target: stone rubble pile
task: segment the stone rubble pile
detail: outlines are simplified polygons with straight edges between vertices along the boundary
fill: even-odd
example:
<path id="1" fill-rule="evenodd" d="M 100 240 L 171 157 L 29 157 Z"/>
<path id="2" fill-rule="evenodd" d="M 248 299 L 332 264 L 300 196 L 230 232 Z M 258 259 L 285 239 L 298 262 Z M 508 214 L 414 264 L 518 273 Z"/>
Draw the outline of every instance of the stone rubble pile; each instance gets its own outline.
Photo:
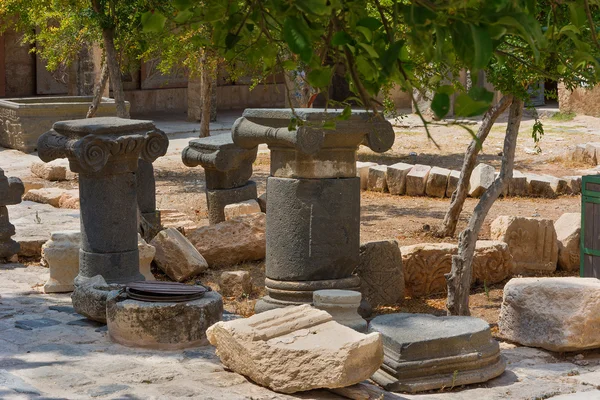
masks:
<path id="1" fill-rule="evenodd" d="M 388 192 L 395 195 L 424 196 L 435 197 L 451 197 L 457 186 L 460 175 L 460 171 L 417 164 L 413 165 L 402 162 L 387 166 L 369 162 L 358 162 L 356 167 L 357 175 L 361 180 L 361 189 L 380 192 Z M 515 170 L 513 176 L 502 194 L 506 196 L 537 197 L 554 198 L 560 195 L 577 194 L 581 192 L 581 176 L 574 176 L 556 177 L 548 175 L 524 174 L 519 171 Z M 473 197 L 480 197 L 499 175 L 492 166 L 480 162 L 474 169 L 469 182 L 468 196 Z"/>

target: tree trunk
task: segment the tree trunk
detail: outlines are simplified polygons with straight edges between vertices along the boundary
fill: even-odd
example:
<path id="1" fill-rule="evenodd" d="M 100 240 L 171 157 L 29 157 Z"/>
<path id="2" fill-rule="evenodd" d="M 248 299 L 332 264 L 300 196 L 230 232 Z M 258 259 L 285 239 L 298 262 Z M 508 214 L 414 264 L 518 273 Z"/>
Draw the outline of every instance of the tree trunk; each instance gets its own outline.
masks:
<path id="1" fill-rule="evenodd" d="M 472 262 L 479 231 L 490 209 L 512 177 L 513 171 L 515 151 L 519 129 L 523 113 L 523 100 L 514 98 L 510 107 L 509 116 L 504 143 L 502 163 L 499 175 L 492 185 L 485 191 L 474 210 L 467 227 L 459 236 L 458 254 L 452 257 L 452 267 L 450 273 L 446 275 L 448 291 L 447 305 L 448 315 L 470 315 L 469 300 L 472 272 Z"/>
<path id="2" fill-rule="evenodd" d="M 497 119 L 508 107 L 511 103 L 513 99 L 512 95 L 506 95 L 495 105 L 489 108 L 484 117 L 476 135 L 477 140 L 473 139 L 467 149 L 464 159 L 458 184 L 456 189 L 452 194 L 450 207 L 445 215 L 442 225 L 435 234 L 439 237 L 452 237 L 455 233 L 458 220 L 468 193 L 469 182 L 473 169 L 475 168 L 478 154 L 493 125 Z"/>
<path id="3" fill-rule="evenodd" d="M 116 106 L 117 117 L 126 118 L 130 117 L 129 112 L 126 107 L 121 76 L 121 73 L 116 51 L 114 44 L 114 28 L 104 28 L 102 32 L 107 64 L 112 88 Z"/>
<path id="4" fill-rule="evenodd" d="M 101 102 L 102 98 L 109 76 L 107 64 L 106 59 L 102 64 L 100 80 L 98 82 L 95 87 L 92 102 L 86 115 L 86 118 L 92 118 L 94 117 Z"/>
<path id="5" fill-rule="evenodd" d="M 216 83 L 214 77 L 216 70 L 214 61 L 207 51 L 205 51 L 202 56 L 201 61 L 202 66 L 201 77 L 201 91 L 202 105 L 200 131 L 200 137 L 206 137 L 210 136 L 210 120 L 216 120 L 216 104 L 214 104 L 216 99 L 213 99 L 213 89 L 216 89 Z"/>

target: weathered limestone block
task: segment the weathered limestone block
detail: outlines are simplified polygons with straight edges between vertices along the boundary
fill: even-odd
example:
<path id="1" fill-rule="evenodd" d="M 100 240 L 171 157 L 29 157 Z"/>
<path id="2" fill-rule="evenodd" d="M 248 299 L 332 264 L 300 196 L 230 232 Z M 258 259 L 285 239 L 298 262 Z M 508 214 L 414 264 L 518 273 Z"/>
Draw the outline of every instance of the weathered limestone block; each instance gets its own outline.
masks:
<path id="1" fill-rule="evenodd" d="M 107 298 L 111 292 L 118 292 L 124 287 L 119 284 L 108 284 L 100 274 L 85 280 L 82 280 L 74 286 L 74 290 L 71 296 L 73 307 L 76 312 L 89 319 L 99 322 L 106 323 L 106 302 Z"/>
<path id="2" fill-rule="evenodd" d="M 245 294 L 248 295 L 252 293 L 253 287 L 251 277 L 249 271 L 224 271 L 221 275 L 219 285 L 221 294 L 225 297 L 239 297 Z"/>
<path id="3" fill-rule="evenodd" d="M 368 178 L 368 190 L 372 191 L 383 192 L 387 192 L 388 188 L 386 178 L 386 172 L 388 167 L 385 165 L 377 165 L 369 167 Z"/>
<path id="4" fill-rule="evenodd" d="M 493 183 L 495 179 L 495 169 L 491 166 L 483 163 L 479 163 L 473 170 L 470 179 L 470 183 L 469 196 L 474 197 L 480 197 Z"/>
<path id="5" fill-rule="evenodd" d="M 264 213 L 268 212 L 267 211 L 267 194 L 266 192 L 257 197 L 257 201 L 260 207 L 260 210 Z"/>
<path id="6" fill-rule="evenodd" d="M 406 176 L 406 194 L 410 196 L 421 196 L 425 194 L 426 185 L 429 174 L 431 170 L 431 166 L 416 164 Z"/>
<path id="7" fill-rule="evenodd" d="M 156 251 L 154 258 L 156 265 L 172 279 L 179 283 L 199 274 L 208 268 L 207 262 L 190 241 L 177 230 L 173 228 L 167 228 L 157 234 L 150 244 L 155 247 Z"/>
<path id="8" fill-rule="evenodd" d="M 266 254 L 265 229 L 265 213 L 255 213 L 245 215 L 213 225 L 198 228 L 187 233 L 187 238 L 207 261 L 208 265 L 234 265 L 244 261 L 264 260 Z"/>
<path id="9" fill-rule="evenodd" d="M 185 234 L 186 231 L 196 229 L 197 227 L 197 223 L 191 220 L 189 216 L 177 210 L 171 209 L 160 209 L 161 217 L 161 223 L 164 228 L 174 228 Z"/>
<path id="10" fill-rule="evenodd" d="M 444 275 L 450 272 L 452 263 L 452 256 L 458 253 L 458 246 L 450 243 L 428 243 L 401 247 L 405 283 L 407 296 L 418 297 L 446 291 L 447 283 Z M 482 241 L 477 241 L 473 262 L 472 282 L 492 284 L 503 280 L 513 275 L 515 271 L 515 265 L 506 243 L 495 241 Z"/>
<path id="11" fill-rule="evenodd" d="M 58 208 L 71 209 L 80 209 L 80 205 L 79 190 L 68 190 L 63 193 L 60 197 L 58 201 Z"/>
<path id="12" fill-rule="evenodd" d="M 491 238 L 495 240 L 499 240 L 507 243 L 511 254 L 515 263 L 515 273 L 522 273 L 532 270 L 554 271 L 557 265 L 558 255 L 557 235 L 552 220 L 510 216 L 500 216 L 491 223 Z"/>
<path id="13" fill-rule="evenodd" d="M 570 190 L 571 193 L 576 195 L 581 193 L 581 183 L 582 177 L 580 176 L 565 176 L 564 179 L 566 179 L 569 186 Z"/>
<path id="14" fill-rule="evenodd" d="M 53 232 L 49 241 L 42 246 L 42 258 L 47 264 L 49 268 L 50 276 L 44 287 L 44 293 L 50 293 L 71 292 L 74 288 L 74 280 L 79 271 L 79 256 L 80 240 L 81 236 L 79 231 L 61 231 L 59 232 Z"/>
<path id="15" fill-rule="evenodd" d="M 404 195 L 406 192 L 406 178 L 408 174 L 412 169 L 414 165 L 403 163 L 397 163 L 387 167 L 386 173 L 386 180 L 389 192 L 395 195 Z"/>
<path id="16" fill-rule="evenodd" d="M 598 156 L 600 156 L 598 153 L 600 150 L 600 143 L 588 143 L 585 145 L 584 156 L 584 161 L 592 165 L 597 165 L 598 163 Z"/>
<path id="17" fill-rule="evenodd" d="M 140 272 L 148 282 L 150 280 L 155 280 L 155 278 L 151 271 L 151 264 L 154 258 L 156 251 L 155 247 L 145 242 L 145 240 L 138 233 L 138 242 L 139 260 Z"/>
<path id="18" fill-rule="evenodd" d="M 586 163 L 586 144 L 579 144 L 569 149 L 566 151 L 570 152 L 570 157 L 566 157 L 576 162 L 581 162 Z"/>
<path id="19" fill-rule="evenodd" d="M 509 180 L 508 185 L 508 196 L 519 196 L 523 197 L 529 195 L 529 186 L 527 178 L 524 174 L 517 170 L 513 170 L 513 177 Z"/>
<path id="20" fill-rule="evenodd" d="M 405 288 L 402 257 L 397 240 L 387 240 L 364 243 L 360 246 L 359 255 L 359 264 L 353 273 L 361 277 L 361 292 L 363 296 L 372 306 L 385 305 L 394 305 L 403 300 Z"/>
<path id="21" fill-rule="evenodd" d="M 259 204 L 257 200 L 251 199 L 253 200 L 248 200 L 237 203 L 228 204 L 224 207 L 225 221 L 242 215 L 262 212 Z"/>
<path id="22" fill-rule="evenodd" d="M 381 332 L 383 337 L 385 358 L 382 366 L 371 378 L 387 390 L 412 393 L 423 391 L 483 382 L 496 377 L 504 372 L 506 365 L 500 354 L 499 343 L 492 338 L 489 323 L 477 318 L 462 316 L 448 316 L 438 317 L 427 314 L 417 314 L 399 313 L 378 316 L 370 322 L 369 332 Z"/>
<path id="23" fill-rule="evenodd" d="M 221 320 L 223 309 L 222 297 L 217 293 L 211 291 L 205 293 L 203 297 L 196 300 L 184 302 L 149 302 L 130 299 L 125 293 L 113 292 L 106 299 L 106 317 L 109 335 L 112 340 L 125 346 L 147 348 L 163 350 L 174 350 L 207 345 L 206 331 L 208 327 Z"/>
<path id="24" fill-rule="evenodd" d="M 20 179 L 12 177 L 8 178 L 4 176 L 4 172 L 0 167 L 0 260 L 8 259 L 20 252 L 20 245 L 16 241 L 10 238 L 15 234 L 15 226 L 10 223 L 7 205 L 15 205 L 21 203 L 21 199 L 24 191 L 24 186 Z"/>
<path id="25" fill-rule="evenodd" d="M 565 213 L 556 221 L 554 225 L 556 232 L 558 243 L 558 268 L 567 271 L 578 271 L 580 267 L 580 242 L 581 220 L 581 213 Z"/>
<path id="26" fill-rule="evenodd" d="M 452 170 L 449 175 L 448 178 L 448 182 L 446 190 L 446 197 L 447 197 L 451 198 L 453 193 L 457 189 L 459 180 L 460 178 L 461 171 Z"/>
<path id="27" fill-rule="evenodd" d="M 33 162 L 30 167 L 32 174 L 40 178 L 50 181 L 62 181 L 66 180 L 66 176 L 68 168 L 68 163 L 65 163 L 60 160 L 56 160 L 49 163 L 45 163 L 37 161 Z"/>
<path id="28" fill-rule="evenodd" d="M 499 321 L 500 334 L 507 339 L 526 346 L 539 347 L 555 352 L 578 351 L 600 347 L 600 312 L 600 281 L 595 278 L 562 277 L 564 278 L 514 278 L 505 285 Z"/>
<path id="29" fill-rule="evenodd" d="M 425 191 L 428 196 L 433 197 L 444 197 L 447 189 L 449 176 L 451 171 L 445 168 L 433 167 L 430 172 L 428 177 Z"/>
<path id="30" fill-rule="evenodd" d="M 34 189 L 29 191 L 24 195 L 23 200 L 27 201 L 31 201 L 43 204 L 48 204 L 58 208 L 61 197 L 67 192 L 67 190 L 53 187 L 48 188 Z M 73 190 L 72 193 L 76 192 L 76 190 Z"/>
<path id="31" fill-rule="evenodd" d="M 357 174 L 356 176 L 360 178 L 360 182 L 361 190 L 367 190 L 368 186 L 368 184 L 369 168 L 378 164 L 374 162 L 363 162 L 357 161 L 356 164 L 356 170 Z"/>
<path id="32" fill-rule="evenodd" d="M 313 303 L 315 308 L 325 311 L 331 315 L 335 321 L 342 325 L 346 326 L 359 332 L 365 333 L 367 330 L 367 322 L 361 317 L 357 311 L 360 305 L 362 296 L 360 292 L 348 290 L 340 290 L 332 289 L 330 290 L 318 290 L 313 292 Z"/>
<path id="33" fill-rule="evenodd" d="M 291 393 L 319 388 L 336 388 L 352 385 L 370 377 L 379 367 L 383 361 L 383 348 L 380 333 L 364 335 L 334 321 L 326 311 L 314 309 L 309 304 L 266 311 L 248 318 L 216 323 L 207 330 L 207 336 L 211 344 L 217 347 L 217 354 L 226 367 L 251 379 L 255 382 L 278 392 Z"/>
<path id="34" fill-rule="evenodd" d="M 555 198 L 557 195 L 558 184 L 558 180 L 552 178 L 554 177 L 532 174 L 526 174 L 527 179 L 529 187 L 528 192 L 530 196 L 535 197 Z"/>

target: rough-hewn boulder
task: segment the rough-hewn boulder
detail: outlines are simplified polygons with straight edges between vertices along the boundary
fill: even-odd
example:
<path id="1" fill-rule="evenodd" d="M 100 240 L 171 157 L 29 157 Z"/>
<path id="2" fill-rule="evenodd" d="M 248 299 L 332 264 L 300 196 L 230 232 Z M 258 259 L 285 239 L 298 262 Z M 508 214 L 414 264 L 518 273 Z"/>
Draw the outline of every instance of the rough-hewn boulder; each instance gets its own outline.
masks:
<path id="1" fill-rule="evenodd" d="M 173 228 L 167 228 L 157 234 L 150 244 L 155 247 L 156 251 L 154 259 L 158 267 L 172 279 L 179 282 L 183 281 L 204 271 L 208 268 L 207 262 L 190 241 L 177 230 Z"/>

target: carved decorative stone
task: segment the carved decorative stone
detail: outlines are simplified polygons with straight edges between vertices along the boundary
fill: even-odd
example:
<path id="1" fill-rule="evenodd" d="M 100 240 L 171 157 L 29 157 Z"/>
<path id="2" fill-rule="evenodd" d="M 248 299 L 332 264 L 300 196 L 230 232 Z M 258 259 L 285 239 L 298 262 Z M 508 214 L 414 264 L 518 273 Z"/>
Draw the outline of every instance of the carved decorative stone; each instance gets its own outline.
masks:
<path id="1" fill-rule="evenodd" d="M 257 312 L 286 306 L 312 302 L 314 290 L 339 289 L 360 290 L 360 278 L 351 274 L 358 263 L 360 203 L 360 181 L 356 169 L 356 151 L 361 143 L 378 152 L 384 152 L 392 146 L 395 138 L 391 124 L 384 119 L 366 112 L 354 111 L 348 120 L 335 120 L 335 129 L 324 129 L 323 124 L 339 115 L 341 111 L 314 109 L 247 109 L 231 130 L 234 143 L 243 148 L 252 149 L 264 142 L 269 146 L 271 158 L 271 174 L 267 183 L 267 196 L 269 200 L 269 210 L 267 214 L 266 287 L 268 295 L 255 304 Z M 287 127 L 292 117 L 299 119 L 298 129 L 290 131 Z"/>
<path id="2" fill-rule="evenodd" d="M 168 146 L 168 139 L 163 132 L 155 128 L 151 121 L 103 117 L 87 119 L 57 122 L 52 129 L 41 136 L 38 142 L 38 153 L 42 161 L 48 162 L 58 158 L 68 158 L 71 171 L 79 173 L 79 186 L 81 206 L 81 246 L 79 258 L 80 269 L 76 282 L 100 275 L 109 283 L 121 283 L 145 279 L 139 271 L 139 258 L 137 234 L 138 223 L 137 218 L 138 203 L 136 177 L 139 157 L 150 162 L 165 154 Z"/>
<path id="3" fill-rule="evenodd" d="M 44 293 L 50 293 L 71 292 L 74 288 L 74 280 L 78 273 L 79 269 L 79 256 L 80 240 L 81 236 L 79 231 L 61 231 L 59 232 L 53 232 L 49 241 L 42 246 L 42 258 L 48 265 L 50 275 L 49 280 L 44 284 Z"/>
<path id="4" fill-rule="evenodd" d="M 9 258 L 18 253 L 20 248 L 19 244 L 10 238 L 15 234 L 15 227 L 9 221 L 7 205 L 14 205 L 20 203 L 24 192 L 24 186 L 20 179 L 14 177 L 8 178 L 4 175 L 4 171 L 0 168 L 0 260 Z"/>
<path id="5" fill-rule="evenodd" d="M 210 224 L 215 224 L 225 220 L 224 207 L 227 205 L 257 198 L 256 183 L 249 181 L 252 174 L 252 164 L 255 160 L 257 155 L 257 145 L 246 150 L 234 144 L 230 134 L 222 134 L 193 140 L 189 142 L 189 146 L 182 151 L 182 159 L 185 165 L 189 167 L 202 166 L 205 170 L 207 204 Z"/>

